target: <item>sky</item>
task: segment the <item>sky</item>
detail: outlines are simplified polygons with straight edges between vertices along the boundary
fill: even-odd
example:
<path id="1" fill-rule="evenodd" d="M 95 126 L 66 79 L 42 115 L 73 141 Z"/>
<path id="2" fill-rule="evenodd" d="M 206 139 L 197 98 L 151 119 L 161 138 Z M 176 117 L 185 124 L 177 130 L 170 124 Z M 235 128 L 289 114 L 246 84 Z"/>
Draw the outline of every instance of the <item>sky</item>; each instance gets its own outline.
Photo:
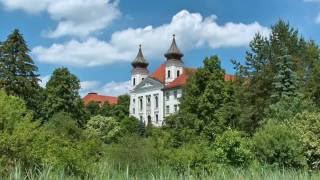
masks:
<path id="1" fill-rule="evenodd" d="M 80 93 L 82 96 L 89 92 L 95 92 L 106 95 L 118 95 L 127 93 L 130 85 L 131 64 L 138 51 L 139 44 L 141 44 L 144 55 L 150 64 L 148 68 L 151 73 L 165 61 L 164 54 L 169 47 L 172 39 L 172 34 L 176 35 L 177 44 L 184 54 L 183 61 L 187 67 L 201 67 L 204 58 L 213 55 L 219 55 L 222 66 L 228 73 L 234 73 L 233 65 L 230 60 L 234 59 L 243 62 L 249 43 L 257 32 L 267 37 L 270 32 L 270 27 L 280 19 L 287 21 L 294 27 L 307 39 L 320 43 L 320 0 L 184 0 L 57 0 L 0 0 L 0 41 L 4 41 L 11 32 L 16 28 L 20 30 L 28 44 L 31 56 L 39 68 L 39 73 L 42 80 L 41 87 L 45 85 L 54 69 L 62 66 L 67 68 L 80 79 L 81 83 Z"/>

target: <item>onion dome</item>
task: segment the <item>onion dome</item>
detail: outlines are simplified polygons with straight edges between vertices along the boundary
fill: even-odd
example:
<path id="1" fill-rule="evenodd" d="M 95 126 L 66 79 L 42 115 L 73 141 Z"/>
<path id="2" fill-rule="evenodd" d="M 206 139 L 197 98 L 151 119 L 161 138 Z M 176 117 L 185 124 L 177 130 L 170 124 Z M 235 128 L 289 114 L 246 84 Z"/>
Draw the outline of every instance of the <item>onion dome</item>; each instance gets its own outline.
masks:
<path id="1" fill-rule="evenodd" d="M 179 49 L 176 43 L 175 39 L 175 35 L 173 35 L 173 39 L 170 47 L 166 54 L 164 56 L 168 59 L 169 59 L 182 60 L 180 59 L 184 56 L 183 55 Z"/>
<path id="2" fill-rule="evenodd" d="M 140 67 L 141 68 L 146 68 L 149 64 L 145 58 L 144 57 L 142 52 L 141 45 L 139 45 L 139 51 L 136 57 L 132 63 L 131 63 L 134 68 Z"/>

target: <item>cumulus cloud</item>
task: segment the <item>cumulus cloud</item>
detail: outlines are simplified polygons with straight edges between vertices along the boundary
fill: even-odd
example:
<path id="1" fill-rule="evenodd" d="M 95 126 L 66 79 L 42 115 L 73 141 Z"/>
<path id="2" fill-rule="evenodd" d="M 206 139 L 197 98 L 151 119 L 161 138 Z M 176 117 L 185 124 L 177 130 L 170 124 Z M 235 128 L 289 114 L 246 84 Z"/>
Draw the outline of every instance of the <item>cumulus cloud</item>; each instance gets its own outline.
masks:
<path id="1" fill-rule="evenodd" d="M 87 66 L 92 66 L 105 65 L 120 62 L 125 62 L 132 61 L 137 52 L 137 48 L 138 44 L 142 44 L 146 58 L 151 59 L 162 57 L 169 46 L 173 34 L 176 34 L 178 44 L 183 51 L 187 51 L 191 49 L 203 47 L 217 48 L 247 46 L 255 34 L 259 32 L 263 35 L 269 34 L 270 30 L 256 22 L 248 24 L 229 22 L 223 25 L 219 25 L 216 21 L 217 17 L 213 15 L 208 17 L 204 17 L 198 13 L 191 13 L 186 10 L 182 10 L 173 17 L 170 23 L 164 24 L 156 27 L 148 26 L 141 28 L 130 28 L 120 31 L 114 32 L 111 36 L 110 41 L 104 41 L 93 38 L 88 38 L 82 41 L 74 40 L 60 44 L 54 44 L 49 47 L 37 46 L 32 51 L 33 55 L 41 62 L 66 65 Z"/>
<path id="2" fill-rule="evenodd" d="M 39 84 L 41 87 L 45 88 L 47 83 L 49 80 L 51 76 L 49 75 L 45 75 L 47 76 L 40 76 L 39 79 L 40 79 Z"/>
<path id="3" fill-rule="evenodd" d="M 120 82 L 114 82 L 114 81 L 104 84 L 98 81 L 84 81 L 80 83 L 81 85 L 80 94 L 82 97 L 86 95 L 87 93 L 92 92 L 96 92 L 103 95 L 116 96 L 122 95 L 128 93 L 129 93 L 130 83 L 130 81 Z"/>
<path id="4" fill-rule="evenodd" d="M 47 12 L 53 20 L 57 21 L 58 24 L 55 30 L 50 30 L 44 33 L 44 35 L 51 38 L 55 38 L 67 35 L 82 37 L 85 37 L 93 33 L 101 30 L 107 27 L 114 20 L 120 16 L 120 11 L 118 8 L 118 1 L 102 0 L 0 0 L 5 7 L 9 10 L 16 10 L 20 9 L 28 13 L 34 13 Z"/>

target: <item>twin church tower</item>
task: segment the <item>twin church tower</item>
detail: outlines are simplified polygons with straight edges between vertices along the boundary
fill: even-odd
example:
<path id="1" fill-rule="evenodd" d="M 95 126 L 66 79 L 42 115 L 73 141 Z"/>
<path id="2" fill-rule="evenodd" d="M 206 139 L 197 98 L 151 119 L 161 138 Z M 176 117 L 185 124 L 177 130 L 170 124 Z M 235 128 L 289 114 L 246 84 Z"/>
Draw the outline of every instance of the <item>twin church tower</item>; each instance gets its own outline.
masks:
<path id="1" fill-rule="evenodd" d="M 179 99 L 182 93 L 182 87 L 186 84 L 188 77 L 196 70 L 188 68 L 185 68 L 182 60 L 183 54 L 178 47 L 175 39 L 175 35 L 173 35 L 172 43 L 168 51 L 164 55 L 166 59 L 164 63 L 159 66 L 151 75 L 149 72 L 148 67 L 149 63 L 144 57 L 142 52 L 141 45 L 140 45 L 138 53 L 132 64 L 131 84 L 130 97 L 130 115 L 135 117 L 146 124 L 151 123 L 155 126 L 161 126 L 164 122 L 164 118 L 172 113 L 176 113 L 179 109 Z"/>

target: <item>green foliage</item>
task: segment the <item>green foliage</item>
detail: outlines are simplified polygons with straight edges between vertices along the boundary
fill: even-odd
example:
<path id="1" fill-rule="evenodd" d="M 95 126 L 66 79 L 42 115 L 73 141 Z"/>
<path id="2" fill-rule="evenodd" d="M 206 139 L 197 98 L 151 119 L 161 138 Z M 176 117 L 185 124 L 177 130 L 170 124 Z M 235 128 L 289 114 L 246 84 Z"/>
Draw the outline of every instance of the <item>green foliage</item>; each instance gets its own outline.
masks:
<path id="1" fill-rule="evenodd" d="M 258 34 L 254 38 L 250 44 L 250 50 L 246 54 L 246 60 L 244 65 L 237 64 L 237 72 L 240 82 L 237 90 L 240 107 L 240 127 L 251 134 L 261 125 L 261 122 L 264 118 L 266 109 L 272 104 L 277 102 L 283 96 L 294 96 L 296 92 L 301 92 L 308 97 L 312 99 L 316 92 L 307 93 L 306 88 L 310 92 L 317 86 L 315 81 L 319 82 L 314 75 L 318 74 L 315 70 L 319 65 L 319 52 L 313 42 L 307 42 L 300 36 L 298 31 L 293 28 L 287 23 L 281 20 L 272 27 L 270 37 L 264 37 Z"/>
<path id="2" fill-rule="evenodd" d="M 270 105 L 266 113 L 266 118 L 265 120 L 271 119 L 275 121 L 281 122 L 290 121 L 294 118 L 296 114 L 304 112 L 304 111 L 313 112 L 317 111 L 316 105 L 311 100 L 299 95 L 300 96 L 290 97 L 284 97 L 277 102 L 277 103 Z"/>
<path id="3" fill-rule="evenodd" d="M 139 134 L 139 127 L 140 123 L 139 120 L 134 117 L 130 116 L 125 118 L 120 122 L 120 126 L 123 134 L 128 134 L 126 135 L 135 134 Z"/>
<path id="4" fill-rule="evenodd" d="M 267 124 L 257 131 L 253 138 L 254 146 L 254 151 L 256 154 L 256 158 L 262 163 L 267 163 L 271 165 L 276 166 L 288 168 L 298 168 L 305 167 L 306 163 L 306 159 L 304 155 L 304 151 L 302 143 L 298 134 L 289 126 L 285 124 L 281 123 L 277 123 L 273 121 L 268 121 Z"/>
<path id="5" fill-rule="evenodd" d="M 214 150 L 213 149 L 213 154 L 214 158 L 217 163 L 227 164 L 229 165 L 238 167 L 238 166 L 242 167 L 247 166 L 250 164 L 253 159 L 251 148 L 251 145 L 250 140 L 251 139 L 242 137 L 241 133 L 237 131 L 233 130 L 228 130 L 223 133 L 223 134 L 218 136 L 213 146 Z"/>
<path id="6" fill-rule="evenodd" d="M 86 111 L 90 116 L 90 117 L 98 115 L 100 110 L 100 104 L 96 102 L 89 102 L 85 107 Z"/>
<path id="7" fill-rule="evenodd" d="M 107 157 L 110 161 L 119 164 L 120 169 L 125 169 L 130 167 L 130 171 L 134 174 L 140 172 L 156 172 L 155 170 L 157 167 L 157 162 L 153 155 L 154 151 L 154 147 L 149 139 L 142 138 L 136 135 L 132 135 L 130 136 L 126 136 L 120 139 L 119 144 L 114 144 L 108 148 L 107 153 Z"/>
<path id="8" fill-rule="evenodd" d="M 273 82 L 274 90 L 275 91 L 271 96 L 271 97 L 275 103 L 276 102 L 283 97 L 286 97 L 295 96 L 298 82 L 297 81 L 297 77 L 295 72 L 293 68 L 293 60 L 291 55 L 288 55 L 287 49 L 283 46 L 283 55 L 278 57 L 278 61 L 276 66 L 277 66 L 279 71 L 276 73 L 275 78 Z"/>
<path id="9" fill-rule="evenodd" d="M 119 136 L 121 133 L 121 128 L 119 124 L 114 118 L 110 117 L 104 117 L 100 115 L 92 117 L 91 117 L 89 121 L 87 122 L 86 127 L 87 132 L 90 134 L 100 138 L 103 142 L 108 143 L 116 142 L 119 137 Z"/>
<path id="10" fill-rule="evenodd" d="M 299 136 L 301 140 L 305 150 L 305 155 L 307 158 L 308 164 L 311 169 L 319 169 L 320 167 L 320 114 L 315 112 L 302 112 L 304 113 L 297 114 L 294 118 L 294 122 L 292 123 L 292 127 L 294 128 L 296 133 L 300 135 Z"/>
<path id="11" fill-rule="evenodd" d="M 16 96 L 20 97 L 25 100 L 28 108 L 36 111 L 40 108 L 39 103 L 41 102 L 39 99 L 39 92 L 40 88 L 38 84 L 39 80 L 37 73 L 38 69 L 29 55 L 30 51 L 22 35 L 16 28 L 1 45 L 0 49 L 0 89 L 4 89 L 7 94 Z"/>
<path id="12" fill-rule="evenodd" d="M 110 105 L 109 103 L 104 103 L 102 107 L 100 109 L 99 114 L 103 116 L 109 117 L 111 116 L 117 118 L 118 121 L 120 121 L 124 119 L 129 116 L 129 111 L 130 99 L 129 95 L 122 95 L 118 97 L 118 104 L 114 105 Z"/>
<path id="13" fill-rule="evenodd" d="M 26 108 L 25 104 L 22 100 L 18 98 L 13 96 L 9 96 L 2 90 L 0 90 L 0 133 L 4 131 L 8 131 L 11 132 L 14 127 L 15 127 L 16 123 L 23 121 L 29 121 L 32 119 L 32 115 L 28 111 Z"/>
<path id="14" fill-rule="evenodd" d="M 80 81 L 78 79 L 75 75 L 71 74 L 67 68 L 57 68 L 53 73 L 51 77 L 46 86 L 46 99 L 44 103 L 45 114 L 47 119 L 51 118 L 55 113 L 64 112 L 69 113 L 73 118 L 77 120 L 77 122 L 80 126 L 84 126 L 84 109 L 82 101 L 79 94 L 80 85 Z"/>
<path id="15" fill-rule="evenodd" d="M 168 126 L 174 128 L 173 132 L 178 139 L 175 141 L 183 141 L 189 139 L 182 138 L 186 136 L 190 136 L 199 135 L 206 139 L 213 141 L 216 135 L 223 132 L 228 125 L 229 121 L 227 117 L 231 115 L 225 112 L 230 108 L 232 97 L 232 89 L 229 88 L 224 80 L 225 73 L 221 67 L 219 58 L 216 56 L 204 59 L 204 67 L 198 69 L 196 73 L 191 77 L 183 92 L 181 103 L 180 113 L 173 118 L 176 120 L 170 120 L 170 117 L 167 122 Z M 177 133 L 181 133 L 177 137 Z M 184 133 L 191 133 L 188 135 Z"/>

